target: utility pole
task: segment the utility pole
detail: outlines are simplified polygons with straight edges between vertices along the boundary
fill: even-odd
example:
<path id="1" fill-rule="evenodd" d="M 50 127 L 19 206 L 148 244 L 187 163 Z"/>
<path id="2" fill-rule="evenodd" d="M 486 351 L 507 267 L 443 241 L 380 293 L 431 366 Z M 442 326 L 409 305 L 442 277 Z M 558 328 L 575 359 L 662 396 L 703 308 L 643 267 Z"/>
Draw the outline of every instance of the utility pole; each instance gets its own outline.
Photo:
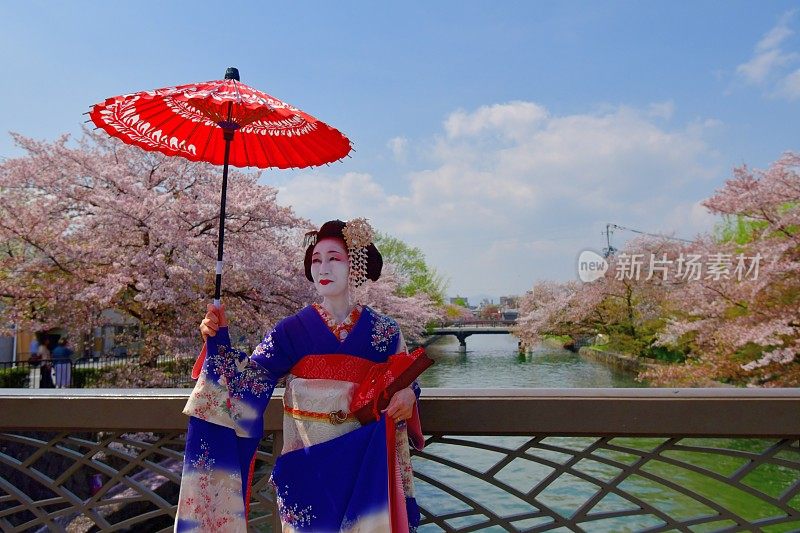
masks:
<path id="1" fill-rule="evenodd" d="M 657 238 L 688 243 L 692 243 L 696 241 L 686 239 L 648 232 L 611 223 L 607 223 L 605 231 L 600 233 L 605 235 L 607 240 L 607 247 L 603 249 L 603 253 L 606 258 L 613 255 L 618 251 L 611 243 L 611 236 L 615 229 L 626 231 Z"/>
<path id="2" fill-rule="evenodd" d="M 607 241 L 607 246 L 603 250 L 603 257 L 607 258 L 613 255 L 617 252 L 617 249 L 612 246 L 611 241 L 611 236 L 613 232 L 612 227 L 616 228 L 617 226 L 615 224 L 607 223 L 606 226 L 605 232 L 601 232 L 601 234 L 605 234 Z"/>

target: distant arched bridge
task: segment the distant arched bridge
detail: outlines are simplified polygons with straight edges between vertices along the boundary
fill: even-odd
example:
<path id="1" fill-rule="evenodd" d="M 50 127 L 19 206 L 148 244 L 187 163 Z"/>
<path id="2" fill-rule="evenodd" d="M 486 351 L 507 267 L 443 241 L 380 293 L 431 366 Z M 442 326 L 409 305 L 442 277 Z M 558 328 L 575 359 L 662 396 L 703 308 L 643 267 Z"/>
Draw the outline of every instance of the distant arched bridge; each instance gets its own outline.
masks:
<path id="1" fill-rule="evenodd" d="M 431 343 L 435 336 L 454 335 L 458 340 L 462 350 L 466 350 L 466 338 L 472 335 L 479 334 L 507 334 L 511 333 L 511 329 L 517 324 L 516 320 L 509 320 L 497 319 L 495 320 L 468 320 L 448 322 L 443 323 L 425 332 L 425 335 L 431 337 Z"/>

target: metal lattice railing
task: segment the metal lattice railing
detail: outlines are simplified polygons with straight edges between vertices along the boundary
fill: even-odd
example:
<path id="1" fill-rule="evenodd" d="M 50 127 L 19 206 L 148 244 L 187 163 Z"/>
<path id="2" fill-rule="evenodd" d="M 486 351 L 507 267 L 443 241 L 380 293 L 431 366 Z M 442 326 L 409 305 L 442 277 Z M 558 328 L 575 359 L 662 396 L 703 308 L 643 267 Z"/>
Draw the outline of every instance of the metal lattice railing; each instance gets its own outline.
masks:
<path id="1" fill-rule="evenodd" d="M 170 531 L 173 525 L 183 460 L 184 433 L 175 431 L 160 433 L 146 432 L 126 433 L 113 431 L 92 433 L 51 432 L 45 433 L 0 433 L 0 528 L 4 531 L 88 531 L 93 528 L 108 531 Z M 272 510 L 274 502 L 267 485 L 274 458 L 272 452 L 275 435 L 270 433 L 263 439 L 257 455 L 257 467 L 251 502 L 251 525 L 256 528 L 272 523 Z"/>
<path id="2" fill-rule="evenodd" d="M 610 438 L 562 437 L 488 437 L 476 438 L 439 436 L 430 438 L 425 450 L 418 454 L 415 466 L 424 519 L 422 531 L 477 531 L 494 527 L 499 531 L 553 531 L 563 527 L 565 531 L 702 531 L 764 529 L 770 526 L 783 531 L 800 530 L 800 449 L 796 440 Z M 436 509 L 425 502 L 437 502 Z M 763 477 L 773 475 L 771 482 Z"/>
<path id="3" fill-rule="evenodd" d="M 151 433 L 129 434 L 114 432 L 82 433 L 0 433 L 0 465 L 3 496 L 0 500 L 0 520 L 4 531 L 50 531 L 87 530 L 92 526 L 107 529 L 128 527 L 141 523 L 155 523 L 168 527 L 172 520 L 169 511 L 180 482 L 183 444 L 182 433 L 174 432 L 158 435 Z"/>
<path id="4" fill-rule="evenodd" d="M 414 457 L 417 495 L 423 518 L 419 531 L 693 531 L 800 531 L 800 390 L 769 390 L 599 389 L 458 391 L 438 389 L 425 391 L 421 407 L 428 445 Z M 189 391 L 177 390 L 143 390 L 3 391 L 0 398 L 0 527 L 4 531 L 171 531 L 179 487 L 186 419 L 180 412 Z M 279 392 L 265 415 L 265 435 L 258 453 L 250 510 L 250 531 L 275 531 L 274 498 L 267 480 L 274 460 L 273 449 L 281 448 Z"/>

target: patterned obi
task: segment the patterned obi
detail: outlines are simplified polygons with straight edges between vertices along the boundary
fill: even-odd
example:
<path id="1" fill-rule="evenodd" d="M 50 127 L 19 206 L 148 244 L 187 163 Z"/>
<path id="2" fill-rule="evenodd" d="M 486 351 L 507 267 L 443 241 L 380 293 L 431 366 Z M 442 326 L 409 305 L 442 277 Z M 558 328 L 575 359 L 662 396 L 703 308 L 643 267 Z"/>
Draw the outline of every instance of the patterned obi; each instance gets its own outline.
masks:
<path id="1" fill-rule="evenodd" d="M 283 453 L 321 443 L 343 435 L 359 427 L 360 423 L 349 413 L 349 407 L 355 390 L 368 371 L 375 363 L 362 358 L 343 354 L 322 354 L 303 357 L 291 370 L 286 382 L 286 390 L 283 397 L 285 415 L 283 420 L 284 440 Z"/>

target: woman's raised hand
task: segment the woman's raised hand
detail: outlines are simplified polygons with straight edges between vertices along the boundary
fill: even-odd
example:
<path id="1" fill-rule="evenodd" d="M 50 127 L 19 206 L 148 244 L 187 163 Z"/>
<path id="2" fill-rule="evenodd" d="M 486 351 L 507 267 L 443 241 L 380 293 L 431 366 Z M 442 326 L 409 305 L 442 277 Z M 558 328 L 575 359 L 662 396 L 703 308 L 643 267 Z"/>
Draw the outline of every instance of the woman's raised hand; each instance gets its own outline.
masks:
<path id="1" fill-rule="evenodd" d="M 390 400 L 390 402 L 384 411 L 387 415 L 395 420 L 396 423 L 411 418 L 416 400 L 416 396 L 414 392 L 411 388 L 405 388 L 395 393 Z"/>
<path id="2" fill-rule="evenodd" d="M 218 309 L 212 304 L 208 304 L 207 308 L 207 312 L 199 328 L 204 341 L 205 342 L 206 338 L 215 336 L 220 327 L 226 327 L 228 324 L 225 314 L 225 308 L 223 303 Z"/>

